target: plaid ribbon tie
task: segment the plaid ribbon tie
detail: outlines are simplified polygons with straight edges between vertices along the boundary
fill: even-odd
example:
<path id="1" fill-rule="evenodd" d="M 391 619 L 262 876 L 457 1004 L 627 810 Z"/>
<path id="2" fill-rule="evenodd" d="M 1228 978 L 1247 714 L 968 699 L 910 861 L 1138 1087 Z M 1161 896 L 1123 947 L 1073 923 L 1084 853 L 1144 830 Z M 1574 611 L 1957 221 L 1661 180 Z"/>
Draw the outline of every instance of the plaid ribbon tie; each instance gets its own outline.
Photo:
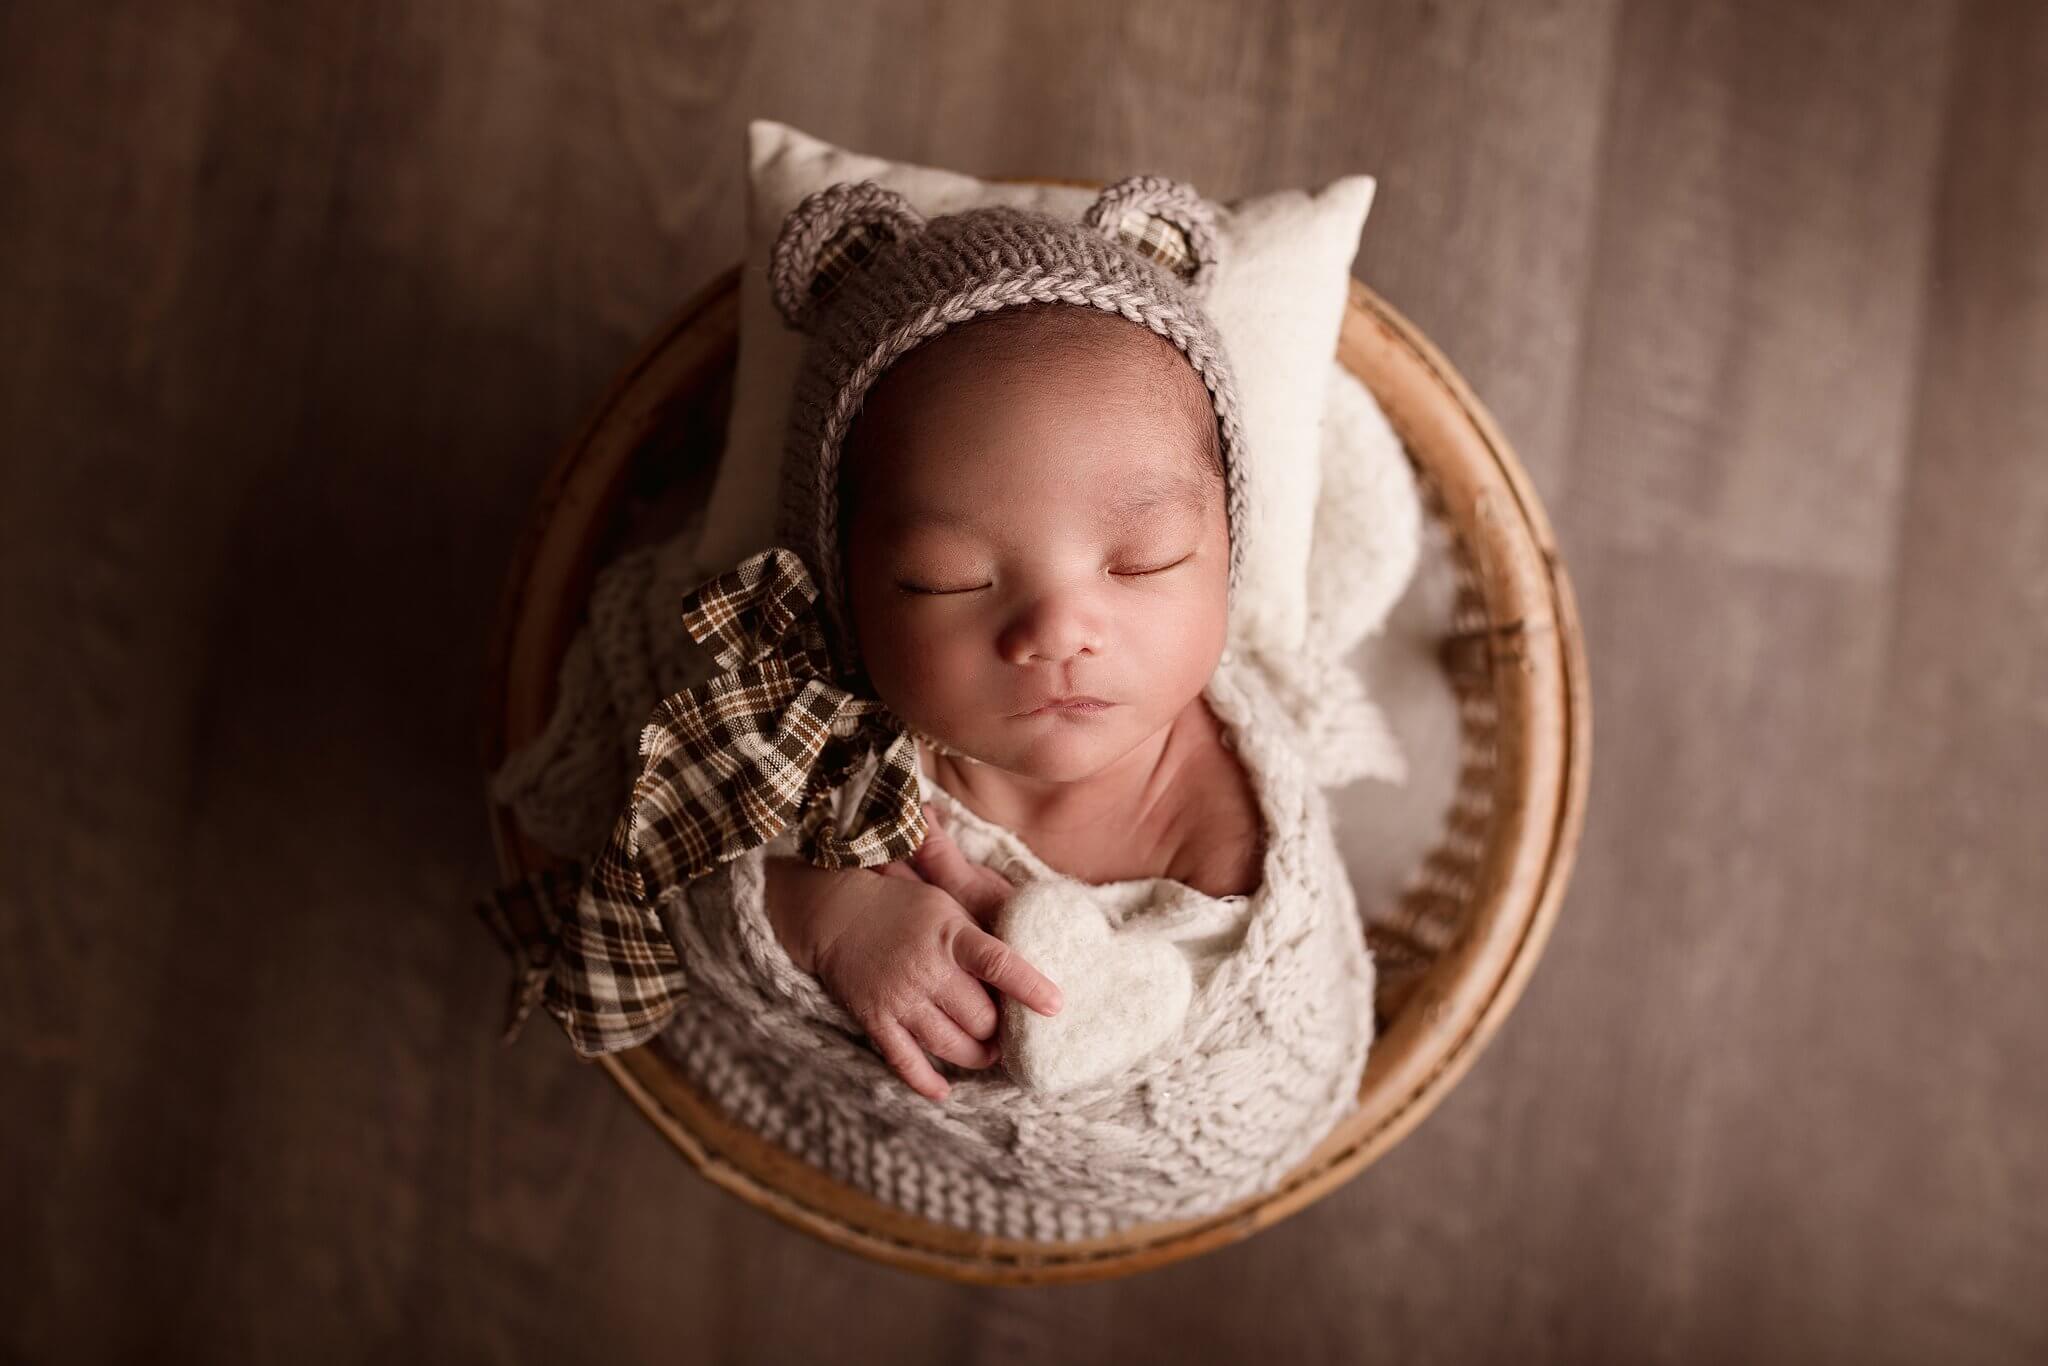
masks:
<path id="1" fill-rule="evenodd" d="M 513 1040 L 536 998 L 560 1021 L 580 1057 L 636 1046 L 655 1034 L 685 994 L 682 968 L 656 908 L 663 895 L 795 827 L 803 855 L 819 868 L 870 867 L 909 857 L 925 838 L 915 734 L 878 700 L 837 687 L 822 625 L 814 612 L 817 589 L 799 555 L 780 546 L 755 554 L 684 596 L 681 619 L 695 641 L 714 641 L 719 675 L 661 700 L 640 733 L 641 768 L 627 806 L 592 866 L 519 879 L 478 904 L 477 910 L 514 955 L 516 975 L 503 1038 Z M 830 797 L 873 754 L 877 765 L 845 830 L 835 829 Z"/>

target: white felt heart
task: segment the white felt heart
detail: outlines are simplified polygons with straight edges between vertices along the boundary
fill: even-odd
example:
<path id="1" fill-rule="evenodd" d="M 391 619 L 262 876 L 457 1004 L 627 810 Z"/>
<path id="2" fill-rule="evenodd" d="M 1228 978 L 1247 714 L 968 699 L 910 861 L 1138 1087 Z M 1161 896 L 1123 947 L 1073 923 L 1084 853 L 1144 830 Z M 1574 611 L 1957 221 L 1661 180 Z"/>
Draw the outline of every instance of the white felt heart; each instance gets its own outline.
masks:
<path id="1" fill-rule="evenodd" d="M 1098 897 L 1083 883 L 1053 877 L 1026 883 L 1013 894 L 997 916 L 994 933 L 1062 989 L 1062 1010 L 1048 1017 L 1006 996 L 1001 1007 L 1002 1066 L 1021 1085 L 1036 1092 L 1057 1093 L 1114 1076 L 1174 1036 L 1184 1020 L 1193 992 L 1192 970 L 1182 949 L 1156 933 L 1134 929 L 1113 930 Z"/>

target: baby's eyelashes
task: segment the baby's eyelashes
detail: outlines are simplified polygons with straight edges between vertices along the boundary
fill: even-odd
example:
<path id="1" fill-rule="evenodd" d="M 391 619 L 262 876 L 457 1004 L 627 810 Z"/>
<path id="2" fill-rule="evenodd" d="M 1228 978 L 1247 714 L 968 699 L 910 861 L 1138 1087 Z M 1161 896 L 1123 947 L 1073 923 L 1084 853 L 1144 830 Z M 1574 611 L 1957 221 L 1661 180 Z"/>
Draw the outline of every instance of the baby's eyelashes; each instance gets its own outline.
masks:
<path id="1" fill-rule="evenodd" d="M 1144 577 L 1165 572 L 1181 566 L 1193 558 L 1193 552 L 1192 552 L 1166 564 L 1148 569 L 1121 571 L 1110 571 L 1122 577 Z"/>
<path id="2" fill-rule="evenodd" d="M 956 587 L 934 587 L 898 579 L 895 586 L 901 591 L 911 596 L 954 596 L 980 592 L 995 586 L 987 582 Z M 1166 573 L 1189 563 L 1196 556 L 1193 551 L 1162 564 L 1154 564 L 1149 567 L 1116 568 L 1106 571 L 1111 577 L 1122 579 L 1145 578 Z"/>

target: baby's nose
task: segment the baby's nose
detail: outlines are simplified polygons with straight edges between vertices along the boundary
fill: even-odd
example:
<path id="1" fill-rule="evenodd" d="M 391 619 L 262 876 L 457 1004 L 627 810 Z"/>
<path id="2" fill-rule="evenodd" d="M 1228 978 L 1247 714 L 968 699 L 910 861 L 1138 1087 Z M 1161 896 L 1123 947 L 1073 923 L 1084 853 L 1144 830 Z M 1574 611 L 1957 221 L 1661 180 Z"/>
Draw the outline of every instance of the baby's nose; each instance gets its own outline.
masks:
<path id="1" fill-rule="evenodd" d="M 1065 591 L 1043 595 L 1017 615 L 1005 632 L 1002 645 L 1004 657 L 1016 664 L 1063 663 L 1073 658 L 1100 653 L 1103 633 L 1098 614 L 1079 593 Z"/>

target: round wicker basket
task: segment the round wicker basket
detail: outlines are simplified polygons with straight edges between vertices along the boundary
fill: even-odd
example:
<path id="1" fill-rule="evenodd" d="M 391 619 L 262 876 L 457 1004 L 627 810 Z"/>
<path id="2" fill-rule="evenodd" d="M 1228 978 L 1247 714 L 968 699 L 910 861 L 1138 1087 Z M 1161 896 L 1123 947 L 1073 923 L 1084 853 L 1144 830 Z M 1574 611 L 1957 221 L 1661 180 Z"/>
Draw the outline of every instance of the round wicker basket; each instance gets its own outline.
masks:
<path id="1" fill-rule="evenodd" d="M 1461 378 L 1428 340 L 1367 287 L 1353 280 L 1337 356 L 1374 394 L 1415 465 L 1430 511 L 1449 529 L 1460 580 L 1458 611 L 1441 656 L 1460 703 L 1461 774 L 1443 841 L 1400 908 L 1367 931 L 1379 964 L 1379 1031 L 1354 1112 L 1276 1188 L 1209 1218 L 1148 1226 L 1094 1241 L 1042 1243 L 986 1237 L 912 1216 L 829 1178 L 708 1106 L 652 1044 L 600 1060 L 623 1091 L 704 1175 L 747 1201 L 820 1238 L 887 1263 L 962 1281 L 997 1283 L 1081 1281 L 1132 1273 L 1222 1246 L 1267 1227 L 1341 1185 L 1408 1133 L 1457 1082 L 1513 1005 L 1543 948 L 1565 888 L 1582 822 L 1588 770 L 1590 707 L 1581 629 L 1546 517 L 1508 444 Z M 737 346 L 739 269 L 733 267 L 684 305 L 625 369 L 547 475 L 508 574 L 488 665 L 482 751 L 486 774 L 542 729 L 553 703 L 557 674 L 598 569 L 623 547 L 680 531 L 704 504 L 721 451 Z M 502 874 L 511 879 L 553 861 L 493 802 L 491 814 Z"/>

